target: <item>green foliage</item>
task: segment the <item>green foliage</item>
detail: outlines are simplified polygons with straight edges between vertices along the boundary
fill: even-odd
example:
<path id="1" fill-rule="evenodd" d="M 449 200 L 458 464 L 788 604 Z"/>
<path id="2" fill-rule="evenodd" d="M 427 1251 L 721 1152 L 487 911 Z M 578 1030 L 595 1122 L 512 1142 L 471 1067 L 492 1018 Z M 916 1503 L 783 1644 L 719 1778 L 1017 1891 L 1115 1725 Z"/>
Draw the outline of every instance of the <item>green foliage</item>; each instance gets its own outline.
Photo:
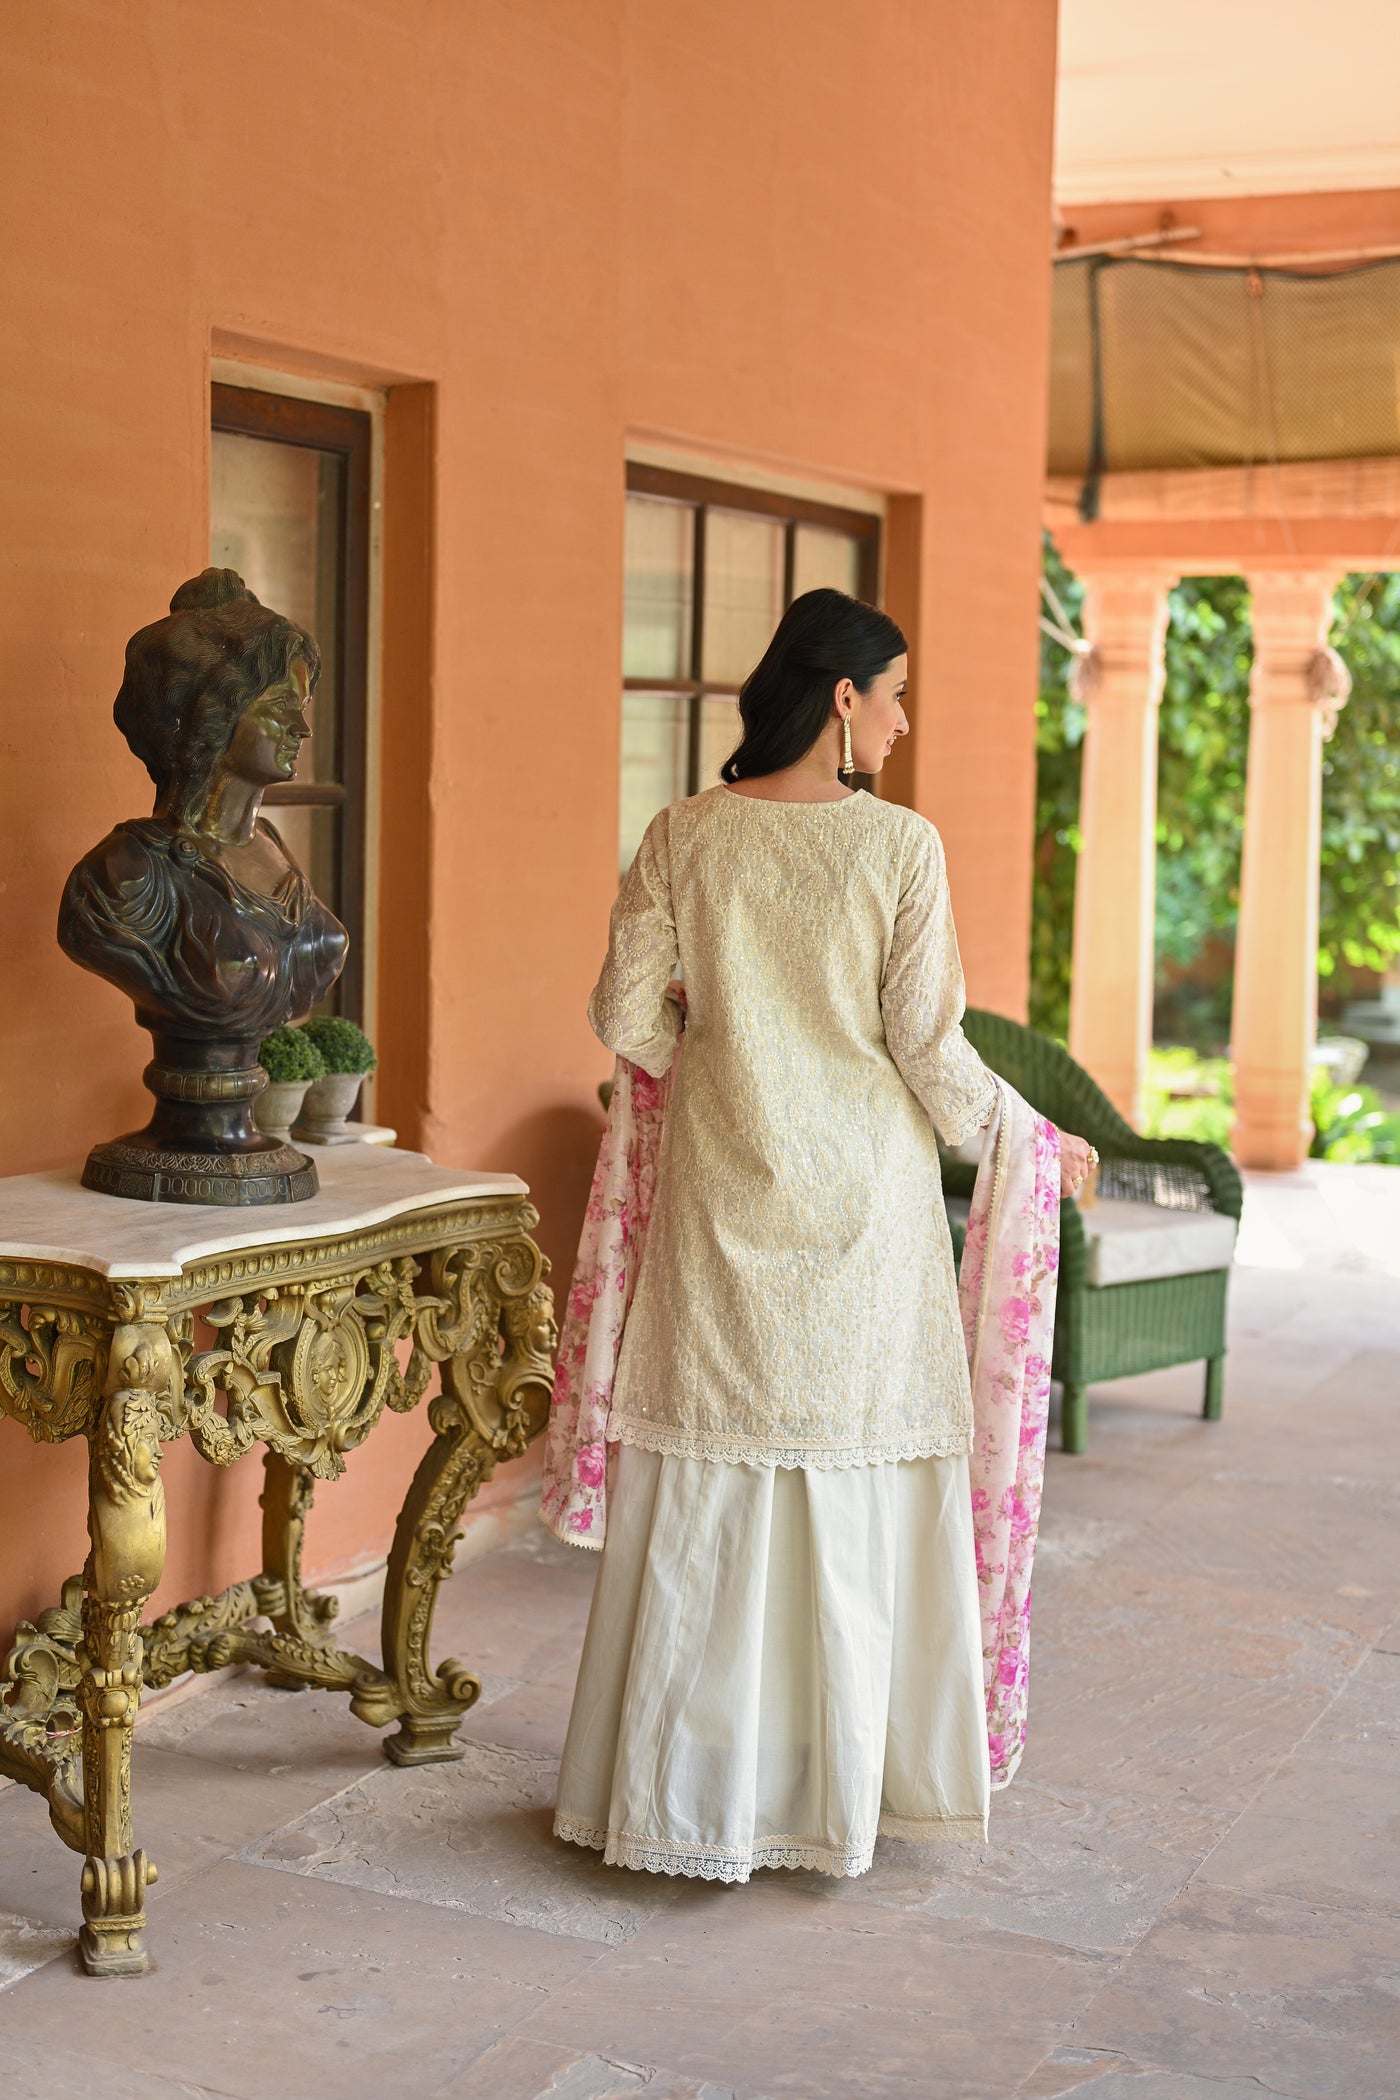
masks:
<path id="1" fill-rule="evenodd" d="M 302 1032 L 312 1040 L 324 1060 L 326 1072 L 332 1074 L 365 1074 L 377 1068 L 377 1056 L 368 1039 L 356 1023 L 337 1017 L 318 1017 L 304 1023 Z"/>
<path id="2" fill-rule="evenodd" d="M 1070 655 L 1061 645 L 1042 632 L 1040 662 L 1040 691 L 1037 702 L 1037 765 L 1031 965 L 1030 1022 L 1038 1030 L 1062 1041 L 1067 1036 L 1072 932 L 1079 831 L 1080 775 L 1085 711 L 1069 694 Z M 1083 590 L 1061 561 L 1047 534 L 1044 544 L 1045 574 L 1066 613 L 1078 626 Z"/>
<path id="3" fill-rule="evenodd" d="M 260 1044 L 258 1061 L 272 1083 L 313 1081 L 323 1076 L 327 1068 L 321 1051 L 304 1028 L 283 1026 L 270 1033 Z"/>
<path id="4" fill-rule="evenodd" d="M 1158 1027 L 1202 1049 L 1223 1049 L 1229 1034 L 1232 951 L 1237 920 L 1249 722 L 1248 691 L 1252 653 L 1247 587 L 1237 576 L 1185 580 L 1172 591 L 1160 731 L 1157 878 Z M 1325 750 L 1323 771 L 1319 975 L 1348 997 L 1354 971 L 1387 969 L 1400 952 L 1400 596 L 1400 572 L 1380 579 L 1347 577 L 1338 591 L 1333 640 L 1353 676 L 1353 693 Z M 1031 1023 L 1054 1037 L 1067 1033 L 1075 862 L 1079 847 L 1079 785 L 1084 712 L 1068 695 L 1069 652 L 1043 636 L 1037 718 L 1037 793 L 1032 946 Z M 1046 538 L 1045 573 L 1068 613 L 1076 620 L 1083 595 Z"/>
<path id="5" fill-rule="evenodd" d="M 1171 591 L 1159 740 L 1157 848 L 1156 941 L 1159 1004 L 1170 1031 L 1204 1048 L 1223 1047 L 1229 1036 L 1231 983 L 1228 969 L 1186 978 L 1213 942 L 1233 947 L 1237 921 L 1249 714 L 1248 697 L 1252 650 L 1247 589 L 1239 577 L 1210 577 L 1184 581 Z"/>
<path id="6" fill-rule="evenodd" d="M 1387 971 L 1400 951 L 1400 650 L 1400 573 L 1376 579 L 1348 576 L 1338 592 L 1333 641 L 1353 678 L 1353 694 L 1340 714 L 1336 732 L 1324 750 L 1323 775 L 1319 971 L 1344 997 L 1350 995 L 1352 971 Z"/>
<path id="7" fill-rule="evenodd" d="M 1155 1047 L 1149 1054 L 1144 1081 L 1144 1134 L 1154 1138 L 1186 1139 L 1216 1143 L 1228 1150 L 1234 1103 L 1233 1076 L 1228 1059 L 1204 1058 L 1188 1046 Z"/>
<path id="8" fill-rule="evenodd" d="M 1234 1104 L 1233 1073 L 1227 1059 L 1202 1057 L 1189 1046 L 1155 1047 L 1149 1054 L 1144 1084 L 1144 1133 L 1151 1137 L 1210 1141 L 1228 1149 Z M 1313 1157 L 1346 1162 L 1400 1164 L 1400 1115 L 1387 1111 L 1375 1091 L 1367 1086 L 1336 1087 L 1324 1070 L 1314 1072 L 1311 1102 L 1315 1133 L 1310 1150 Z"/>
<path id="9" fill-rule="evenodd" d="M 1333 1086 L 1324 1073 L 1314 1075 L 1311 1104 L 1315 1133 L 1310 1149 L 1311 1157 L 1351 1162 L 1400 1164 L 1400 1114 L 1387 1112 L 1374 1089 L 1362 1085 L 1344 1089 Z"/>

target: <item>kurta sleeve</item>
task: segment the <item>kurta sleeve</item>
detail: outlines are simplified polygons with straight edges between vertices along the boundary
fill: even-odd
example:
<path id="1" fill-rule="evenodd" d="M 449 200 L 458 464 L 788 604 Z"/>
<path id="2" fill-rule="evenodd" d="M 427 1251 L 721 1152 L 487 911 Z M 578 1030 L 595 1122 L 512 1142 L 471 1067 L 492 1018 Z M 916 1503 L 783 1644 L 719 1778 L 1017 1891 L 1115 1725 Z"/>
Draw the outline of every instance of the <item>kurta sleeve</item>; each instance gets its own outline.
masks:
<path id="1" fill-rule="evenodd" d="M 670 891 L 669 858 L 663 813 L 652 821 L 629 871 L 624 878 L 611 913 L 609 947 L 601 975 L 589 1002 L 589 1022 L 603 1044 L 659 1078 L 671 1066 L 681 1028 L 680 1009 L 664 996 L 679 957 Z"/>
<path id="2" fill-rule="evenodd" d="M 950 1149 L 965 1142 L 989 1122 L 998 1100 L 995 1080 L 967 1040 L 960 1025 L 966 1001 L 941 841 L 931 825 L 919 824 L 917 839 L 906 864 L 895 926 L 881 990 L 881 1003 L 887 1044 L 898 1070 Z"/>

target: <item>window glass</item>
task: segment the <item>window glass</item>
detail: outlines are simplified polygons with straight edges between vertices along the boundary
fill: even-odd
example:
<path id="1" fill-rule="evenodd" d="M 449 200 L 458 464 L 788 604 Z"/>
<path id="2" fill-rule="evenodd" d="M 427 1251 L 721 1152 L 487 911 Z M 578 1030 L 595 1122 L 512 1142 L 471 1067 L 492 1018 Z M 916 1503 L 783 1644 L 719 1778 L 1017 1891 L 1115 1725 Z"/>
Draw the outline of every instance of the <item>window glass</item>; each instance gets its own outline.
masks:
<path id="1" fill-rule="evenodd" d="M 699 789 L 705 789 L 719 782 L 721 765 L 732 753 L 739 741 L 742 727 L 736 698 L 707 696 L 701 702 Z"/>
<path id="2" fill-rule="evenodd" d="M 704 547 L 704 601 L 702 675 L 706 683 L 740 685 L 762 656 L 783 609 L 784 529 L 780 522 L 766 517 L 714 509 L 707 511 Z"/>
<path id="3" fill-rule="evenodd" d="M 340 712 L 336 653 L 339 630 L 340 520 L 345 462 L 337 454 L 215 429 L 211 449 L 211 561 L 215 566 L 235 568 L 262 603 L 291 618 L 316 638 L 323 664 L 312 714 L 314 736 L 303 747 L 297 778 L 330 781 L 340 778 Z"/>
<path id="4" fill-rule="evenodd" d="M 686 695 L 627 692 L 623 696 L 620 863 L 622 873 L 629 867 L 650 819 L 662 808 L 685 795 L 687 788 L 690 707 Z"/>
<path id="5" fill-rule="evenodd" d="M 652 816 L 667 804 L 717 784 L 720 766 L 740 742 L 737 692 L 764 652 L 790 595 L 826 584 L 859 595 L 878 554 L 878 524 L 864 513 L 786 498 L 638 463 L 629 467 L 626 505 L 620 859 L 625 871 Z M 695 660 L 695 626 L 699 627 L 699 662 Z"/>
<path id="6" fill-rule="evenodd" d="M 858 596 L 859 550 L 857 541 L 846 533 L 800 523 L 795 528 L 793 567 L 793 597 L 819 587 L 834 588 L 852 596 Z"/>
<path id="7" fill-rule="evenodd" d="M 624 628 L 624 677 L 670 681 L 690 675 L 694 513 L 687 505 L 631 495 L 626 500 Z"/>

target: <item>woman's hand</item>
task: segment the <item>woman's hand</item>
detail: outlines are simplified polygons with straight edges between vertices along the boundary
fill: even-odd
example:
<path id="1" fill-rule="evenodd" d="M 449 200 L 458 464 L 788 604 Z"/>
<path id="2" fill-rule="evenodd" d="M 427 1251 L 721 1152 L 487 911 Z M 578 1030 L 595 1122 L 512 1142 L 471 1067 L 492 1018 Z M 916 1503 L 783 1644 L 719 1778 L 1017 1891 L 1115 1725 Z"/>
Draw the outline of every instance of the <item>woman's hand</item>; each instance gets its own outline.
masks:
<path id="1" fill-rule="evenodd" d="M 1092 1169 L 1097 1167 L 1099 1160 L 1097 1150 L 1080 1137 L 1061 1131 L 1060 1136 L 1060 1163 L 1061 1175 L 1060 1192 L 1062 1197 L 1076 1197 Z"/>
<path id="2" fill-rule="evenodd" d="M 672 979 L 666 986 L 664 996 L 665 1000 L 679 1007 L 683 1027 L 687 1012 L 687 995 L 684 983 L 678 979 Z"/>

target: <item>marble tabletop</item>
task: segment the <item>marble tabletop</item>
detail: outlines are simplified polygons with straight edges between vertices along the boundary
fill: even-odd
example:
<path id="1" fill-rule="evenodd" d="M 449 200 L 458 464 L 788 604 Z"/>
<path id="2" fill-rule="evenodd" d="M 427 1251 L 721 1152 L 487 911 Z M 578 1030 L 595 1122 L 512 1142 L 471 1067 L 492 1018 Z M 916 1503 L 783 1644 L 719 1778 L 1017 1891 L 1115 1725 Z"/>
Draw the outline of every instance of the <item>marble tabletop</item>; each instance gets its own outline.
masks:
<path id="1" fill-rule="evenodd" d="M 511 1173 L 492 1174 L 437 1166 L 421 1153 L 373 1144 L 313 1148 L 320 1184 L 318 1195 L 300 1203 L 241 1208 L 144 1202 L 85 1190 L 78 1167 L 0 1178 L 0 1260 L 39 1260 L 79 1267 L 108 1278 L 175 1278 L 188 1263 L 222 1252 L 300 1239 L 315 1240 L 380 1222 L 410 1210 L 432 1208 L 465 1197 L 528 1194 L 527 1184 Z"/>

